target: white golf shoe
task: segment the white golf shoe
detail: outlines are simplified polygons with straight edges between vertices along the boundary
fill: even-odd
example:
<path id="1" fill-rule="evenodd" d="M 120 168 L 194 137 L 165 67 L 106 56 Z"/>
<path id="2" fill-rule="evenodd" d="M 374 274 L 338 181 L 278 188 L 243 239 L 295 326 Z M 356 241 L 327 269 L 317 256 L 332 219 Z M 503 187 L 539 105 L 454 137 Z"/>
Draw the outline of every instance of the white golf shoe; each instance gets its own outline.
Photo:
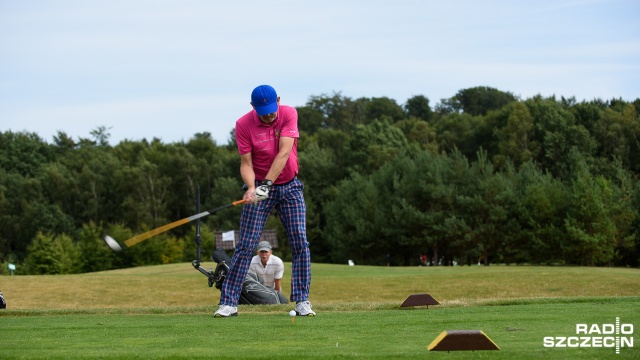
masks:
<path id="1" fill-rule="evenodd" d="M 309 301 L 302 301 L 296 303 L 295 311 L 298 317 L 299 316 L 315 316 L 316 314 L 311 308 L 312 306 Z"/>
<path id="2" fill-rule="evenodd" d="M 225 305 L 220 305 L 218 310 L 214 313 L 214 317 L 224 317 L 237 316 L 237 307 Z"/>

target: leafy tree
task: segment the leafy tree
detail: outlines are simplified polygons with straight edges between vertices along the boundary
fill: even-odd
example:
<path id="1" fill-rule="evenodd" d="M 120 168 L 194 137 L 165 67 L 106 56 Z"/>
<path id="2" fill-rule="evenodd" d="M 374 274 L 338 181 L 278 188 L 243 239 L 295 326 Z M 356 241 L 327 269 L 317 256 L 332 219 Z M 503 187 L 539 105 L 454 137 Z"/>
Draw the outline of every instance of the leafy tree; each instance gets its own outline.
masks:
<path id="1" fill-rule="evenodd" d="M 79 229 L 83 223 L 90 221 L 98 222 L 105 221 L 113 221 L 115 214 L 119 210 L 117 200 L 123 194 L 117 191 L 116 180 L 121 164 L 111 152 L 111 148 L 107 145 L 97 146 L 87 142 L 82 142 L 74 150 L 61 153 L 59 157 L 42 168 L 43 185 L 48 197 L 74 219 L 74 225 Z"/>
<path id="2" fill-rule="evenodd" d="M 33 205 L 33 216 L 31 220 L 30 228 L 43 232 L 50 232 L 56 234 L 75 234 L 75 227 L 73 223 L 73 219 L 69 216 L 63 213 L 58 206 L 45 203 L 37 203 Z"/>
<path id="3" fill-rule="evenodd" d="M 170 180 L 167 186 L 167 195 L 166 200 L 170 218 L 182 218 L 193 213 L 197 186 L 201 177 L 199 174 L 200 170 L 195 157 L 181 144 L 172 146 L 164 146 L 148 155 L 148 159 L 158 165 L 158 172 Z"/>
<path id="4" fill-rule="evenodd" d="M 443 157 L 434 156 L 427 152 L 407 149 L 392 162 L 387 163 L 367 177 L 357 174 L 339 184 L 335 199 L 326 205 L 327 227 L 326 235 L 333 251 L 332 260 L 339 262 L 346 261 L 343 254 L 361 254 L 365 256 L 350 255 L 353 259 L 365 264 L 383 264 L 387 263 L 386 254 L 390 255 L 394 264 L 406 265 L 417 262 L 419 251 L 433 250 L 434 256 L 438 258 L 438 252 L 444 245 L 441 231 L 433 227 L 448 218 L 451 208 L 453 188 L 445 183 L 447 167 Z M 375 246 L 376 252 L 372 253 L 366 249 Z M 366 243 L 362 244 L 363 239 L 368 239 Z"/>
<path id="5" fill-rule="evenodd" d="M 74 263 L 77 259 L 79 253 L 72 242 L 71 237 L 64 235 L 56 236 L 39 232 L 38 233 L 28 247 L 28 254 L 24 263 L 26 270 L 29 274 L 45 275 L 46 274 L 68 274 L 73 272 L 75 267 Z"/>
<path id="6" fill-rule="evenodd" d="M 374 97 L 369 100 L 366 106 L 366 111 L 365 115 L 367 121 L 371 121 L 375 119 L 381 120 L 386 118 L 395 123 L 405 118 L 405 114 L 401 106 L 396 103 L 396 101 L 387 97 L 382 97 L 378 98 Z"/>
<path id="7" fill-rule="evenodd" d="M 186 242 L 184 238 L 168 237 L 165 241 L 162 247 L 162 251 L 160 255 L 159 263 L 162 264 L 178 263 L 178 262 L 182 261 Z"/>
<path id="8" fill-rule="evenodd" d="M 611 168 L 607 173 L 611 182 L 612 195 L 609 201 L 609 217 L 615 225 L 616 231 L 615 236 L 616 246 L 614 250 L 614 261 L 615 265 L 632 266 L 637 263 L 638 257 L 634 258 L 634 254 L 638 254 L 637 249 L 640 245 L 640 238 L 634 235 L 634 224 L 640 220 L 640 212 L 637 211 L 640 207 L 634 203 L 634 197 L 635 193 L 640 193 L 640 185 L 631 172 L 626 169 L 620 161 L 611 162 Z"/>
<path id="9" fill-rule="evenodd" d="M 514 205 L 514 216 L 518 222 L 520 229 L 515 235 L 515 241 L 519 249 L 519 255 L 515 257 L 520 261 L 549 264 L 565 261 L 564 253 L 561 249 L 562 241 L 566 237 L 564 220 L 571 202 L 564 184 L 559 180 L 554 178 L 548 173 L 541 171 L 532 161 L 523 164 L 514 179 L 514 197 L 516 201 Z"/>
<path id="10" fill-rule="evenodd" d="M 146 224 L 152 228 L 159 226 L 167 222 L 169 212 L 167 206 L 171 177 L 167 174 L 163 174 L 158 164 L 151 161 L 146 156 L 154 150 L 146 149 L 138 164 L 134 166 L 126 166 L 118 171 L 118 179 L 119 191 L 126 195 L 122 201 L 122 211 L 127 212 L 126 217 L 131 225 L 138 224 Z M 150 154 L 152 159 L 154 155 Z"/>
<path id="11" fill-rule="evenodd" d="M 594 135 L 594 125 L 599 121 L 601 116 L 601 112 L 607 108 L 607 106 L 605 102 L 597 99 L 589 102 L 583 102 L 576 104 L 568 109 L 573 113 L 576 120 L 576 123 L 584 126 L 590 133 Z"/>
<path id="12" fill-rule="evenodd" d="M 56 136 L 53 137 L 55 147 L 54 149 L 58 155 L 63 155 L 68 153 L 72 151 L 76 147 L 76 143 L 72 138 L 62 131 L 58 131 Z"/>
<path id="13" fill-rule="evenodd" d="M 504 164 L 507 159 L 511 160 L 516 166 L 536 158 L 539 151 L 539 145 L 534 139 L 534 133 L 535 127 L 533 118 L 525 105 L 521 102 L 514 102 L 506 126 L 500 130 L 500 141 L 499 146 L 500 154 L 494 157 L 495 161 L 500 165 Z"/>
<path id="14" fill-rule="evenodd" d="M 606 264 L 613 259 L 616 242 L 616 225 L 609 216 L 609 209 L 608 202 L 612 194 L 611 183 L 603 177 L 592 178 L 586 170 L 582 170 L 571 184 L 571 191 L 572 204 L 565 222 L 568 237 L 563 245 L 563 249 L 570 263 L 582 265 L 589 265 Z"/>
<path id="15" fill-rule="evenodd" d="M 78 203 L 76 181 L 77 183 L 76 174 L 59 161 L 44 164 L 39 175 L 39 180 L 42 185 L 43 192 L 54 206 L 55 204 L 67 214 L 76 214 L 78 210 Z"/>
<path id="16" fill-rule="evenodd" d="M 54 156 L 52 148 L 35 133 L 20 132 L 16 133 L 8 131 L 4 133 L 0 133 L 0 167 L 9 173 L 15 173 L 27 177 L 32 177 L 36 175 L 42 165 L 52 160 Z"/>
<path id="17" fill-rule="evenodd" d="M 418 95 L 412 97 L 408 99 L 404 107 L 407 117 L 411 118 L 412 117 L 420 119 L 427 122 L 431 121 L 433 114 L 429 104 L 429 99 L 422 95 Z"/>
<path id="18" fill-rule="evenodd" d="M 446 99 L 442 99 L 435 107 L 435 112 L 437 113 L 438 117 L 441 116 L 454 113 L 459 113 L 461 110 L 459 102 L 455 101 L 454 98 L 448 98 Z"/>
<path id="19" fill-rule="evenodd" d="M 109 146 L 109 145 L 108 141 L 110 137 L 110 133 L 108 131 L 109 129 L 104 126 L 100 126 L 95 129 L 90 132 L 90 133 L 94 138 L 95 142 L 94 143 L 98 146 Z"/>
<path id="20" fill-rule="evenodd" d="M 335 93 L 330 97 L 327 95 L 311 96 L 306 106 L 323 114 L 324 120 L 324 127 L 339 130 L 350 130 L 357 124 L 363 123 L 365 117 L 364 108 L 366 105 L 363 100 L 355 101 L 348 97 L 343 96 L 339 93 Z"/>
<path id="21" fill-rule="evenodd" d="M 319 109 L 313 108 L 310 106 L 305 106 L 301 107 L 296 108 L 298 115 L 298 126 L 301 133 L 303 132 L 309 135 L 316 133 L 319 129 L 327 127 L 327 123 L 325 115 Z"/>
<path id="22" fill-rule="evenodd" d="M 565 179 L 569 176 L 566 159 L 566 155 L 573 149 L 588 158 L 592 157 L 596 148 L 596 143 L 584 126 L 576 124 L 573 115 L 552 98 L 546 100 L 538 96 L 524 102 L 535 120 L 536 127 L 535 138 L 541 147 L 539 155 L 536 161 L 551 172 L 555 176 Z"/>
<path id="23" fill-rule="evenodd" d="M 101 226 L 91 222 L 83 225 L 80 231 L 78 245 L 82 255 L 77 260 L 83 272 L 92 272 L 115 269 L 114 262 L 119 253 L 113 251 L 103 242 L 104 231 Z"/>
<path id="24" fill-rule="evenodd" d="M 452 98 L 453 108 L 456 110 L 461 110 L 464 112 L 473 116 L 485 115 L 491 110 L 496 110 L 501 108 L 518 99 L 511 92 L 505 92 L 489 87 L 473 87 L 475 88 L 462 89 Z"/>
<path id="25" fill-rule="evenodd" d="M 335 169 L 339 172 L 332 174 L 327 174 L 335 178 L 342 179 L 347 177 L 348 146 L 351 136 L 350 132 L 333 129 L 321 129 L 310 139 L 300 139 L 300 147 L 299 156 L 302 157 L 308 145 L 314 142 L 318 145 L 319 148 L 332 152 L 335 163 Z M 301 169 L 301 173 L 303 173 L 305 169 Z"/>
<path id="26" fill-rule="evenodd" d="M 46 216 L 46 203 L 42 195 L 38 180 L 35 178 L 28 178 L 14 172 L 8 173 L 0 168 L 0 203 L 2 206 L 0 209 L 0 238 L 4 246 L 2 253 L 9 254 L 15 254 L 18 258 L 23 259 L 26 255 L 27 247 L 39 230 L 46 231 L 46 228 L 40 228 L 36 218 L 41 218 Z"/>
<path id="27" fill-rule="evenodd" d="M 640 112 L 637 107 L 630 104 L 623 107 L 623 123 L 626 129 L 625 135 L 627 138 L 627 142 L 629 145 L 629 163 L 625 162 L 624 164 L 629 170 L 638 175 L 640 175 L 640 162 L 632 160 L 640 158 Z"/>
<path id="28" fill-rule="evenodd" d="M 628 173 L 622 169 L 619 161 L 611 165 L 610 170 L 604 175 L 594 174 L 582 155 L 573 150 L 569 155 L 573 176 L 570 182 L 570 194 L 573 200 L 572 205 L 569 209 L 566 221 L 567 231 L 569 235 L 564 245 L 571 248 L 571 259 L 573 263 L 584 265 L 611 265 L 616 259 L 616 249 L 632 247 L 631 227 L 635 217 L 631 200 L 633 192 L 633 182 L 630 178 Z"/>
<path id="29" fill-rule="evenodd" d="M 436 131 L 431 124 L 414 117 L 408 119 L 402 120 L 393 125 L 401 129 L 409 143 L 414 143 L 419 144 L 422 149 L 428 150 L 434 153 L 438 153 L 438 147 Z"/>
<path id="30" fill-rule="evenodd" d="M 408 162 L 395 162 L 398 167 L 396 171 L 398 196 L 402 199 L 401 207 L 402 211 L 397 218 L 399 225 L 404 223 L 409 232 L 408 237 L 413 236 L 416 243 L 414 247 L 414 256 L 418 253 L 429 253 L 435 264 L 440 264 L 440 259 L 445 257 L 451 248 L 450 244 L 459 240 L 457 231 L 461 224 L 454 221 L 456 215 L 454 209 L 455 194 L 459 184 L 455 164 L 456 160 L 463 160 L 458 169 L 465 173 L 468 169 L 466 159 L 462 158 L 458 152 L 454 152 L 453 159 L 445 155 L 435 155 L 427 151 L 420 151 Z"/>
<path id="31" fill-rule="evenodd" d="M 392 160 L 398 154 L 399 150 L 405 147 L 407 143 L 406 139 L 399 129 L 390 125 L 387 121 L 374 120 L 371 124 L 365 125 L 357 125 L 349 141 L 346 145 L 347 149 L 346 153 L 348 161 L 354 171 L 365 173 L 370 173 L 386 162 Z"/>
<path id="32" fill-rule="evenodd" d="M 461 209 L 468 228 L 466 235 L 471 244 L 473 249 L 477 249 L 484 264 L 488 266 L 490 259 L 501 261 L 505 251 L 502 247 L 506 240 L 515 234 L 510 216 L 510 210 L 514 202 L 514 196 L 511 180 L 503 173 L 495 172 L 492 164 L 488 161 L 486 152 L 479 150 L 477 161 L 471 164 L 466 186 L 461 187 L 456 203 Z"/>
<path id="33" fill-rule="evenodd" d="M 624 123 L 623 114 L 609 109 L 605 109 L 600 112 L 600 117 L 593 126 L 594 130 L 593 134 L 600 146 L 599 155 L 605 158 L 610 159 L 616 158 L 620 159 L 626 163 L 629 163 L 630 147 L 626 133 L 630 130 Z"/>
<path id="34" fill-rule="evenodd" d="M 475 117 L 468 114 L 463 114 L 454 113 L 443 116 L 433 123 L 436 131 L 438 143 L 438 150 L 450 153 L 457 149 L 464 155 L 468 157 L 473 157 L 480 147 L 480 145 L 477 140 L 479 135 L 484 127 L 484 123 L 482 117 Z"/>
<path id="35" fill-rule="evenodd" d="M 615 111 L 611 109 L 604 109 L 600 111 L 600 116 L 593 126 L 593 135 L 599 146 L 598 155 L 606 159 L 611 160 L 615 158 L 620 160 L 627 167 L 636 173 L 640 173 L 640 166 L 636 160 L 640 157 L 640 119 L 632 105 L 618 105 L 619 111 Z"/>
<path id="36" fill-rule="evenodd" d="M 354 173 L 350 179 L 342 182 L 338 185 L 336 198 L 326 205 L 327 226 L 325 230 L 325 235 L 330 246 L 332 263 L 345 263 L 351 259 L 358 263 L 369 263 L 368 258 L 373 252 L 377 254 L 384 250 L 376 248 L 374 240 L 378 238 L 379 234 L 377 210 L 379 209 L 377 205 L 377 190 L 372 183 L 361 175 Z"/>
<path id="37" fill-rule="evenodd" d="M 324 204 L 335 197 L 336 184 L 345 177 L 346 171 L 341 166 L 333 151 L 328 148 L 321 148 L 317 142 L 313 142 L 309 145 L 305 146 L 305 150 L 299 153 L 300 171 L 299 179 L 305 184 L 312 184 L 313 190 L 305 193 L 305 200 L 307 204 L 307 236 L 310 242 L 310 247 L 315 259 L 329 261 L 328 255 L 330 251 L 329 245 L 323 240 L 322 231 L 326 223 L 323 211 Z"/>
<path id="38" fill-rule="evenodd" d="M 178 191 L 183 195 L 188 197 L 180 200 L 176 199 L 178 208 L 187 206 L 189 210 L 193 211 L 196 189 L 200 187 L 201 195 L 201 199 L 205 199 L 212 193 L 215 179 L 222 172 L 221 168 L 226 165 L 226 154 L 230 151 L 224 146 L 217 146 L 209 132 L 195 134 L 186 144 L 179 144 L 185 147 L 183 151 L 188 154 L 188 158 L 182 165 L 185 169 L 186 173 L 184 178 L 187 182 L 173 180 L 173 186 L 182 188 Z M 179 157 L 179 154 L 173 153 L 172 157 Z M 170 167 L 163 171 L 173 171 Z M 191 199 L 191 203 L 185 202 Z M 221 175 L 227 176 L 226 172 Z"/>
<path id="39" fill-rule="evenodd" d="M 624 249 L 619 249 L 620 253 L 618 254 L 619 260 L 618 264 L 621 265 L 637 267 L 640 265 L 640 214 L 635 210 L 632 222 L 631 232 L 629 235 L 632 240 L 624 245 L 626 245 Z M 640 209 L 640 183 L 636 183 L 636 185 L 629 199 L 628 199 L 633 209 Z"/>

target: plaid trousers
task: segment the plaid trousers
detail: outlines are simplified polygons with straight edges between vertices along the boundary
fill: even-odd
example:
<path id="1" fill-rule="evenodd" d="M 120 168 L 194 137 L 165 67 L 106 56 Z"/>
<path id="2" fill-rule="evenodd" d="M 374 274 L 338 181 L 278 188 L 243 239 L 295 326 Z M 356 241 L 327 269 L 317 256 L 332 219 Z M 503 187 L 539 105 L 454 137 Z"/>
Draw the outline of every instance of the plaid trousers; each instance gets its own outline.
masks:
<path id="1" fill-rule="evenodd" d="M 268 217 L 275 207 L 286 232 L 292 252 L 292 276 L 290 301 L 295 302 L 308 300 L 311 277 L 310 253 L 306 233 L 306 207 L 303 195 L 304 184 L 296 178 L 289 183 L 282 185 L 275 185 L 271 188 L 268 199 L 257 203 L 244 205 L 240 223 L 240 237 L 233 255 L 229 271 L 225 279 L 221 290 L 220 305 L 237 306 L 243 283 L 249 268 L 251 260 L 254 255 Z"/>

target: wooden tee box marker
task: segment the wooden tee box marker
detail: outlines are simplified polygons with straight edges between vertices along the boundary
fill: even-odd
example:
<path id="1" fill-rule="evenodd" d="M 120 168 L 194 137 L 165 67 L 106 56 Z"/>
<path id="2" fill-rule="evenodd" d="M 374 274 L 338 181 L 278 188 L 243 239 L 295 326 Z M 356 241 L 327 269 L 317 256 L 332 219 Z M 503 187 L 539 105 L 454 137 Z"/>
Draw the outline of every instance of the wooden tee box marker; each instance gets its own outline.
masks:
<path id="1" fill-rule="evenodd" d="M 430 295 L 425 293 L 426 294 L 415 294 L 409 295 L 405 301 L 399 306 L 403 307 L 424 306 L 433 305 L 439 305 L 439 302 Z"/>
<path id="2" fill-rule="evenodd" d="M 446 330 L 436 337 L 427 348 L 430 351 L 448 351 L 471 350 L 501 350 L 482 330 Z"/>

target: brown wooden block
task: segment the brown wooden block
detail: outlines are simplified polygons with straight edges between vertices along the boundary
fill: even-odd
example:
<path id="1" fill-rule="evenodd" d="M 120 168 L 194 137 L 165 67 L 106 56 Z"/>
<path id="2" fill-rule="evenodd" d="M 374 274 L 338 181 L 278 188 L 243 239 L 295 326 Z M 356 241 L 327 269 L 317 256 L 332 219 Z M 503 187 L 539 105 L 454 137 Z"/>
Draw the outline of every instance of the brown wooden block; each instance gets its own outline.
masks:
<path id="1" fill-rule="evenodd" d="M 446 351 L 469 350 L 497 350 L 501 349 L 481 330 L 446 330 L 433 340 L 429 346 L 427 347 L 429 351 Z"/>
<path id="2" fill-rule="evenodd" d="M 430 295 L 425 293 L 426 294 L 415 294 L 409 295 L 407 299 L 399 306 L 403 307 L 422 306 L 435 305 L 439 305 L 439 302 Z"/>

